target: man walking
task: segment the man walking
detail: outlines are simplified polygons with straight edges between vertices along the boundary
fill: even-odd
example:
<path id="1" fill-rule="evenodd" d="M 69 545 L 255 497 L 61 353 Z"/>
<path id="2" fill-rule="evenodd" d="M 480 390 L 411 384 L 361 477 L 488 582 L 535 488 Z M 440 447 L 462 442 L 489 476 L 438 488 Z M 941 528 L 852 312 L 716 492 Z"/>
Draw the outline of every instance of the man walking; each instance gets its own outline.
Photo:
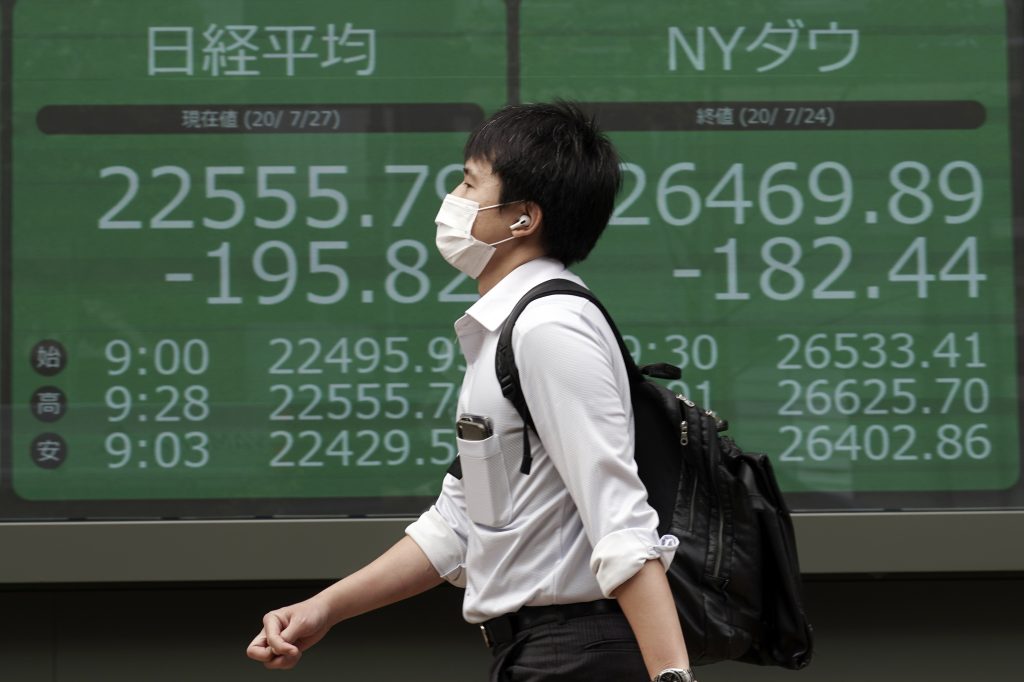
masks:
<path id="1" fill-rule="evenodd" d="M 468 366 L 457 406 L 459 415 L 473 415 L 478 429 L 458 440 L 462 478 L 447 475 L 436 503 L 406 529 L 406 536 L 374 562 L 305 601 L 270 612 L 246 653 L 269 668 L 289 668 L 337 622 L 422 592 L 446 581 L 465 588 L 464 617 L 481 626 L 494 656 L 492 682 L 584 681 L 693 682 L 683 637 L 665 572 L 674 554 L 677 538 L 657 535 L 658 520 L 633 462 L 634 436 L 628 377 L 614 335 L 599 309 L 583 298 L 557 294 L 533 301 L 517 320 L 512 339 L 522 389 L 535 421 L 535 436 L 527 434 L 513 405 L 503 396 L 494 371 L 495 348 L 502 324 L 523 293 L 554 277 L 581 281 L 566 268 L 588 256 L 609 221 L 621 180 L 618 157 L 610 142 L 574 104 L 561 103 L 513 105 L 498 111 L 472 133 L 465 147 L 464 181 L 445 198 L 436 219 L 436 245 L 447 262 L 477 280 L 481 296 L 454 325 Z M 529 473 L 521 472 L 525 448 L 530 459 Z"/>

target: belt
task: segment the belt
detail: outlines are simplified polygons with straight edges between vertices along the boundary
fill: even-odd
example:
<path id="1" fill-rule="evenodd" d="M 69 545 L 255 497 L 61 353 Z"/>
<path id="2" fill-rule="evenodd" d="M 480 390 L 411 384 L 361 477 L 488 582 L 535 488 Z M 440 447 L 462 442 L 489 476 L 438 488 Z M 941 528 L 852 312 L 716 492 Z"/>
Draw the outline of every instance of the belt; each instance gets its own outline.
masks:
<path id="1" fill-rule="evenodd" d="M 621 613 L 621 608 L 615 599 L 603 599 L 594 601 L 560 605 L 524 607 L 518 611 L 489 620 L 480 625 L 481 632 L 486 645 L 492 648 L 497 645 L 512 641 L 519 632 L 539 625 L 560 622 L 584 616 L 614 613 Z"/>

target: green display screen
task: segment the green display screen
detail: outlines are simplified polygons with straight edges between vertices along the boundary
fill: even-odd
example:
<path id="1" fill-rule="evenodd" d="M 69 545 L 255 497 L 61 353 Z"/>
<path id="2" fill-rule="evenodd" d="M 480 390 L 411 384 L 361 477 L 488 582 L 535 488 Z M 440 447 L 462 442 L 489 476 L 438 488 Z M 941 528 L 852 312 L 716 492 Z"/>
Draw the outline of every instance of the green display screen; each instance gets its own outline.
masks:
<path id="1" fill-rule="evenodd" d="M 467 132 L 507 101 L 577 100 L 598 118 L 623 155 L 624 184 L 610 225 L 590 258 L 576 269 L 612 312 L 638 362 L 670 361 L 684 372 L 671 387 L 726 418 L 741 447 L 771 454 L 782 487 L 795 509 L 1022 507 L 1017 261 L 1022 208 L 1021 2 L 988 0 L 839 3 L 649 0 L 641 4 L 571 0 L 378 0 L 373 2 L 149 0 L 6 0 L 0 20 L 2 95 L 2 438 L 0 518 L 99 518 L 413 514 L 431 501 L 455 452 L 454 409 L 464 367 L 451 323 L 477 298 L 475 283 L 447 266 L 434 249 L 434 217 L 443 195 L 460 181 Z"/>

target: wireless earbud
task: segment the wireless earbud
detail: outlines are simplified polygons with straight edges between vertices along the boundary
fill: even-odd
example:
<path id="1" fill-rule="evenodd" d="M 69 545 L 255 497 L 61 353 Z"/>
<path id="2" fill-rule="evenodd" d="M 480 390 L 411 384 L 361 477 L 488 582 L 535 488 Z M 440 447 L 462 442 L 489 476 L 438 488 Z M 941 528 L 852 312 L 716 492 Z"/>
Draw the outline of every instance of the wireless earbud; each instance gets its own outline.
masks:
<path id="1" fill-rule="evenodd" d="M 526 214 L 522 214 L 516 222 L 509 226 L 509 229 L 513 230 L 520 229 L 526 227 L 530 225 L 531 221 L 530 217 Z"/>

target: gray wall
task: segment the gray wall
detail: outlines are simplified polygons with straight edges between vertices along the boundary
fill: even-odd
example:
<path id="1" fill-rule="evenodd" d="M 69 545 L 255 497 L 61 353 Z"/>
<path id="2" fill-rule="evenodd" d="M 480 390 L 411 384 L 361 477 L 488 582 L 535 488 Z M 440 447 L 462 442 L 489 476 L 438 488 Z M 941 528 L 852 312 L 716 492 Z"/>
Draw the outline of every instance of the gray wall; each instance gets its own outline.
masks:
<path id="1" fill-rule="evenodd" d="M 95 586 L 0 585 L 0 679 L 4 682 L 194 682 L 274 679 L 295 682 L 334 680 L 407 679 L 453 682 L 485 679 L 489 657 L 476 631 L 460 619 L 460 592 L 446 585 L 406 603 L 340 625 L 290 673 L 268 672 L 244 657 L 244 647 L 257 631 L 263 611 L 302 598 L 322 586 L 320 582 L 291 583 L 124 584 Z M 1024 575 L 950 576 L 807 577 L 806 604 L 818 634 L 816 659 L 806 671 L 794 672 L 726 663 L 699 670 L 701 682 L 851 681 L 897 682 L 974 679 L 990 682 L 1020 682 L 1024 647 Z"/>

